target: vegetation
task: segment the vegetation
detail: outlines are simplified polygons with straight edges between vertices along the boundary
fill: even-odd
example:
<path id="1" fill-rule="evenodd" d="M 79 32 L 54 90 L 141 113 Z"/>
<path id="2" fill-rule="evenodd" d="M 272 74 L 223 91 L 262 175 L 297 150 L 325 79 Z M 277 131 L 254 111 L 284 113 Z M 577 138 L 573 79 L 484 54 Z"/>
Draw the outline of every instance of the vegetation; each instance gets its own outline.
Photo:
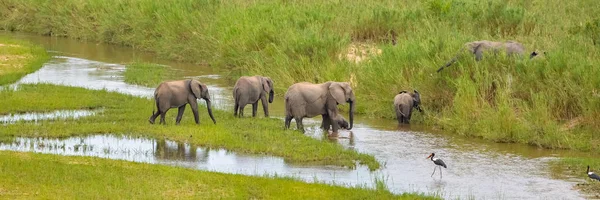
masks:
<path id="1" fill-rule="evenodd" d="M 138 62 L 127 65 L 126 69 L 124 73 L 124 81 L 127 83 L 140 85 L 148 87 L 155 87 L 163 81 L 171 79 L 176 76 L 173 74 L 177 74 L 172 70 L 171 70 L 166 66 L 156 64 L 148 63 L 141 63 Z"/>
<path id="2" fill-rule="evenodd" d="M 273 178 L 226 174 L 193 170 L 184 168 L 128 162 L 88 157 L 76 157 L 0 151 L 0 170 L 0 198 L 47 199 L 60 198 L 72 199 L 76 198 L 93 199 L 200 199 L 210 198 L 241 199 L 387 199 L 434 199 L 430 197 L 412 194 L 394 195 L 386 190 L 375 190 L 360 188 L 348 188 L 323 184 L 311 184 L 298 181 L 288 178 Z"/>
<path id="3" fill-rule="evenodd" d="M 358 162 L 367 166 L 373 170 L 378 169 L 380 165 L 373 156 L 346 149 L 338 144 L 325 141 L 320 141 L 291 130 L 283 130 L 283 122 L 278 119 L 267 118 L 259 120 L 248 118 L 239 119 L 234 117 L 232 113 L 218 110 L 213 110 L 218 124 L 213 124 L 204 109 L 200 108 L 200 125 L 195 124 L 189 107 L 182 120 L 181 125 L 175 126 L 176 109 L 171 109 L 167 114 L 167 126 L 159 125 L 152 125 L 146 120 L 150 117 L 153 104 L 153 100 L 136 97 L 102 90 L 98 91 L 72 87 L 38 84 L 36 85 L 20 85 L 18 91 L 2 90 L 0 94 L 3 98 L 0 102 L 0 114 L 32 112 L 44 112 L 62 109 L 88 109 L 103 108 L 102 113 L 92 116 L 74 120 L 68 119 L 53 121 L 42 121 L 37 123 L 21 122 L 5 126 L 0 134 L 0 138 L 9 138 L 17 136 L 30 137 L 64 137 L 78 135 L 105 133 L 137 135 L 158 138 L 165 138 L 181 142 L 189 142 L 193 144 L 211 148 L 223 148 L 238 152 L 257 154 L 265 154 L 282 157 L 288 162 L 299 164 L 319 164 L 345 166 L 353 168 Z"/>
<path id="4" fill-rule="evenodd" d="M 30 32 L 47 35 L 118 44 L 155 52 L 160 56 L 183 61 L 208 63 L 227 72 L 233 80 L 242 75 L 259 74 L 273 77 L 278 95 L 282 94 L 290 84 L 301 81 L 322 82 L 329 80 L 352 82 L 357 96 L 357 112 L 374 117 L 395 117 L 391 108 L 393 96 L 402 89 L 418 89 L 422 95 L 422 103 L 427 115 L 414 114 L 413 123 L 425 123 L 456 134 L 479 137 L 499 142 L 517 142 L 550 148 L 564 148 L 600 152 L 600 137 L 594 132 L 600 128 L 600 69 L 598 33 L 600 8 L 595 0 L 585 0 L 564 2 L 539 0 L 496 0 L 356 1 L 225 1 L 193 0 L 171 1 L 66 0 L 60 4 L 49 1 L 23 0 L 5 0 L 0 6 L 0 27 L 5 30 Z M 436 69 L 451 58 L 464 42 L 483 39 L 504 41 L 515 40 L 523 43 L 531 49 L 540 49 L 548 53 L 545 58 L 532 60 L 490 59 L 477 63 L 468 57 L 440 73 L 435 73 Z M 372 52 L 369 61 L 344 60 L 362 54 L 365 48 Z"/>
<path id="5" fill-rule="evenodd" d="M 0 85 L 4 85 L 13 83 L 27 74 L 35 71 L 41 67 L 44 62 L 48 60 L 49 57 L 46 53 L 45 49 L 26 42 L 11 39 L 3 37 L 0 37 Z"/>
<path id="6" fill-rule="evenodd" d="M 590 170 L 596 173 L 600 173 L 600 159 L 594 158 L 562 158 L 562 159 L 554 161 L 550 163 L 551 168 L 554 173 L 551 173 L 555 176 L 564 176 L 564 175 L 581 177 L 587 180 L 585 183 L 580 183 L 576 185 L 577 189 L 597 198 L 600 194 L 600 182 L 588 178 L 586 172 L 587 166 L 590 165 Z"/>

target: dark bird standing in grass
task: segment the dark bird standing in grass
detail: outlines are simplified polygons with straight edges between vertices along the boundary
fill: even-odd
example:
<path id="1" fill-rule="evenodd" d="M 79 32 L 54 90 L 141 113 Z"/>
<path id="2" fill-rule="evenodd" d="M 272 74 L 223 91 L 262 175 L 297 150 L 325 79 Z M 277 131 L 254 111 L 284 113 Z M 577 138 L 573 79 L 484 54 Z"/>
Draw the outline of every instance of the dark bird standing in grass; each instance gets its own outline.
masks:
<path id="1" fill-rule="evenodd" d="M 594 179 L 600 181 L 600 176 L 595 173 L 590 171 L 590 168 L 588 164 L 587 169 L 587 174 L 589 178 Z"/>
<path id="2" fill-rule="evenodd" d="M 431 153 L 426 159 L 432 158 L 431 159 L 435 165 L 436 165 L 432 174 L 431 177 L 434 175 L 436 168 L 440 167 L 440 178 L 442 178 L 442 171 L 441 167 L 447 168 L 446 164 L 440 159 L 438 158 L 434 158 L 435 154 L 436 153 Z"/>

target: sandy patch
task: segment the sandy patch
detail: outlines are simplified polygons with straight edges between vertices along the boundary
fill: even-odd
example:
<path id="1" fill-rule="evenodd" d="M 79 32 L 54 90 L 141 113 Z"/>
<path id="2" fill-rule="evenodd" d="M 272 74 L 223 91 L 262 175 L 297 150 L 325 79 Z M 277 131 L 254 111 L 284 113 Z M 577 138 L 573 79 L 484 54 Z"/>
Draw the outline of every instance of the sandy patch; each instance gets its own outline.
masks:
<path id="1" fill-rule="evenodd" d="M 341 60 L 346 60 L 357 64 L 361 62 L 366 61 L 381 54 L 382 54 L 382 50 L 378 48 L 373 44 L 359 43 L 351 43 L 342 53 L 338 54 L 338 58 Z"/>

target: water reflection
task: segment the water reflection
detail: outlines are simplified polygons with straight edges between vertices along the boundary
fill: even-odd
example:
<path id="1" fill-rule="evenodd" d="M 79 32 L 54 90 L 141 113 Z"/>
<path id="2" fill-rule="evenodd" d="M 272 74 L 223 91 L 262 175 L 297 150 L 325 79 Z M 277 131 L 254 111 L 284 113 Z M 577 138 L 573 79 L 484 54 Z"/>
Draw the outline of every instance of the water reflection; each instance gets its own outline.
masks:
<path id="1" fill-rule="evenodd" d="M 31 112 L 33 113 L 12 114 L 4 115 L 0 116 L 0 123 L 5 125 L 9 124 L 13 124 L 19 121 L 29 121 L 36 122 L 44 120 L 56 120 L 77 119 L 83 117 L 97 115 L 95 114 L 104 111 L 100 109 L 98 110 L 56 110 L 51 112 L 45 113 Z"/>

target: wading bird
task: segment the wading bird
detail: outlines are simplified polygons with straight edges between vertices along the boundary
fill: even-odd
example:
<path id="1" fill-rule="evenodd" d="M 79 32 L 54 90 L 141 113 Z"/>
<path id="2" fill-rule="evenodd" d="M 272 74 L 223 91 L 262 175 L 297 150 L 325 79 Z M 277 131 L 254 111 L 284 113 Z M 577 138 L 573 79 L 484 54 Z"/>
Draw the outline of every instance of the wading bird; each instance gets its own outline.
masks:
<path id="1" fill-rule="evenodd" d="M 588 164 L 587 169 L 587 173 L 589 178 L 594 179 L 600 181 L 600 176 L 594 173 L 595 172 L 590 172 L 590 168 Z"/>
<path id="2" fill-rule="evenodd" d="M 440 167 L 440 178 L 442 178 L 442 171 L 441 167 L 447 168 L 446 164 L 440 159 L 438 158 L 434 158 L 435 154 L 436 153 L 432 153 L 425 159 L 427 159 L 431 158 L 431 162 L 432 160 L 435 165 L 436 165 L 432 174 L 431 177 L 434 175 L 436 168 Z"/>

